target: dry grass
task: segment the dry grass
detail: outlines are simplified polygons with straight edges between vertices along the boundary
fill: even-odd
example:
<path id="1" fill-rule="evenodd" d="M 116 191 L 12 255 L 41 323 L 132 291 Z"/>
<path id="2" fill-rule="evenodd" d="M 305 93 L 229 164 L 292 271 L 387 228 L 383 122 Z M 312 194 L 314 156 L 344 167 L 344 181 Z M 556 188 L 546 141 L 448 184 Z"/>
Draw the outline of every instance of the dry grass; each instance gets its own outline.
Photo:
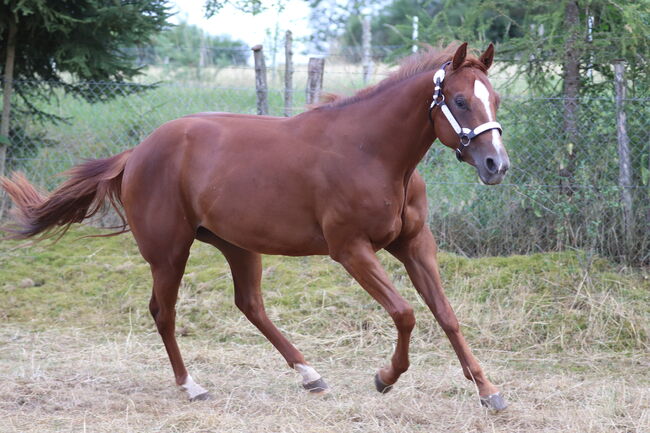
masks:
<path id="1" fill-rule="evenodd" d="M 287 368 L 268 344 L 241 344 L 201 338 L 180 339 L 194 378 L 211 390 L 216 397 L 214 401 L 191 403 L 173 386 L 168 362 L 157 335 L 150 333 L 129 334 L 91 331 L 75 328 L 30 332 L 14 325 L 3 328 L 1 365 L 3 388 L 0 392 L 0 432 L 88 431 L 93 432 L 135 431 L 206 432 L 330 432 L 334 431 L 391 432 L 633 432 L 648 432 L 650 395 L 647 379 L 647 360 L 629 358 L 624 364 L 614 366 L 621 360 L 596 355 L 568 361 L 561 355 L 541 359 L 521 353 L 478 352 L 492 376 L 504 389 L 513 405 L 503 414 L 491 414 L 479 407 L 471 387 L 463 378 L 447 347 L 424 347 L 421 343 L 413 351 L 413 366 L 389 395 L 378 395 L 371 384 L 372 374 L 378 362 L 386 357 L 386 348 L 356 346 L 330 353 L 319 350 L 320 345 L 306 337 L 296 338 L 333 387 L 333 393 L 323 397 L 309 396 L 299 388 L 298 377 Z M 584 369 L 579 373 L 554 366 L 574 363 Z"/>
<path id="2" fill-rule="evenodd" d="M 650 429 L 650 353 L 648 349 L 649 282 L 644 270 L 621 270 L 601 260 L 583 262 L 584 257 L 575 253 L 549 254 L 524 257 L 468 259 L 442 254 L 441 263 L 451 302 L 455 306 L 468 339 L 493 381 L 500 386 L 512 405 L 504 414 L 490 414 L 479 406 L 472 384 L 464 379 L 449 344 L 409 285 L 398 263 L 381 256 L 399 289 L 415 307 L 418 320 L 411 351 L 412 366 L 389 395 L 379 395 L 371 382 L 375 369 L 388 361 L 395 333 L 386 314 L 327 258 L 269 258 L 265 261 L 264 284 L 269 315 L 334 388 L 328 396 L 315 397 L 301 391 L 299 376 L 287 368 L 280 356 L 232 305 L 231 280 L 222 258 L 206 246 L 196 246 L 182 287 L 179 307 L 179 342 L 192 376 L 215 395 L 214 401 L 190 403 L 174 385 L 167 357 L 146 310 L 150 279 L 129 237 L 76 241 L 70 235 L 51 248 L 41 245 L 27 249 L 14 249 L 15 244 L 0 244 L 0 380 L 0 432 L 334 432 L 594 432 L 647 433 Z"/>

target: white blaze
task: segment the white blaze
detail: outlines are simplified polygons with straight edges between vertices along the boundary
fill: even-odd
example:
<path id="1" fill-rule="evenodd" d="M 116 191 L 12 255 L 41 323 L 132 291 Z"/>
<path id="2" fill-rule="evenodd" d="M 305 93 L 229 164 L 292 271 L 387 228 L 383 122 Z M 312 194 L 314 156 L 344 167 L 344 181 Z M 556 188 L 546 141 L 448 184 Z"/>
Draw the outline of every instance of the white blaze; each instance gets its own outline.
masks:
<path id="1" fill-rule="evenodd" d="M 489 91 L 485 85 L 480 80 L 476 79 L 474 85 L 474 94 L 482 103 L 485 109 L 488 118 L 488 122 L 495 121 L 495 117 L 492 112 L 491 107 L 489 101 Z M 501 137 L 496 129 L 491 130 L 492 136 L 492 143 L 497 154 L 501 154 L 503 153 L 502 149 L 504 149 Z M 499 166 L 498 170 L 502 169 Z"/>

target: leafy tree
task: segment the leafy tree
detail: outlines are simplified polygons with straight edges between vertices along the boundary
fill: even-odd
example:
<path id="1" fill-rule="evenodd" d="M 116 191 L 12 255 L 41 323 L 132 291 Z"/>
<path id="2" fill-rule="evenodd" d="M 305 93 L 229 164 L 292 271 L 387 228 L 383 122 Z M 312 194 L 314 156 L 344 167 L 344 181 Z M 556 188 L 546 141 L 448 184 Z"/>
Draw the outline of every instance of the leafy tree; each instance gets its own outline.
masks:
<path id="1" fill-rule="evenodd" d="M 403 56 L 412 47 L 412 23 L 413 17 L 418 17 L 420 23 L 426 23 L 441 10 L 442 6 L 439 0 L 395 0 L 378 11 L 376 15 L 372 15 L 371 24 L 372 42 L 373 46 L 389 47 L 392 56 L 399 57 Z M 347 17 L 347 21 L 341 39 L 344 45 L 348 47 L 361 46 L 362 42 L 362 15 L 352 14 Z M 359 60 L 357 51 L 357 57 L 353 60 Z"/>
<path id="2" fill-rule="evenodd" d="M 206 18 L 210 18 L 220 12 L 225 6 L 229 5 L 243 12 L 255 15 L 268 9 L 281 10 L 284 8 L 285 0 L 265 0 L 267 1 L 259 0 L 205 0 L 204 9 Z"/>
<path id="3" fill-rule="evenodd" d="M 650 1 L 626 2 L 619 0 L 563 0 L 559 2 L 549 2 L 545 0 L 532 0 L 525 3 L 502 0 L 446 0 L 441 10 L 421 32 L 423 40 L 441 40 L 446 41 L 458 39 L 474 42 L 500 41 L 498 52 L 502 59 L 511 60 L 532 89 L 547 95 L 564 95 L 572 92 L 577 95 L 600 94 L 611 87 L 607 79 L 613 76 L 611 65 L 614 60 L 622 59 L 628 63 L 628 76 L 633 84 L 635 93 L 647 91 L 648 58 L 650 51 Z M 577 82 L 578 90 L 565 88 L 567 80 Z M 590 71 L 597 71 L 603 79 L 594 79 Z"/>
<path id="4" fill-rule="evenodd" d="M 44 112 L 37 107 L 39 101 L 48 100 L 54 96 L 57 88 L 90 101 L 98 101 L 111 95 L 93 93 L 87 85 L 73 82 L 102 81 L 116 83 L 125 82 L 140 72 L 134 65 L 133 56 L 122 48 L 147 43 L 152 35 L 163 28 L 169 13 L 165 0 L 78 0 L 74 1 L 52 0 L 4 0 L 0 5 L 0 60 L 3 71 L 3 109 L 0 136 L 4 140 L 0 144 L 0 175 L 4 174 L 4 167 L 9 138 L 13 135 L 9 124 L 11 116 L 26 116 L 35 120 L 62 120 L 55 115 Z M 21 86 L 14 86 L 14 81 L 21 81 Z M 12 104 L 13 94 L 19 98 Z"/>
<path id="5" fill-rule="evenodd" d="M 197 26 L 183 22 L 162 32 L 154 38 L 153 46 L 157 62 L 178 66 L 189 66 L 198 67 L 210 65 L 220 66 L 233 64 L 238 65 L 246 64 L 250 51 L 246 43 L 226 36 L 214 36 L 208 34 Z"/>

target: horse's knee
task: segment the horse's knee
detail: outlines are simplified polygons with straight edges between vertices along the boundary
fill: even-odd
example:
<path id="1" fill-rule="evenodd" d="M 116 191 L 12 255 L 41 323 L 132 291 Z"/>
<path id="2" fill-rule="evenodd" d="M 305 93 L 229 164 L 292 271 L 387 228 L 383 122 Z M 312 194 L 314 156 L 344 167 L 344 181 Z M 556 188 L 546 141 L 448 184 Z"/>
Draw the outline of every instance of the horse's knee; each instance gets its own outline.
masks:
<path id="1" fill-rule="evenodd" d="M 397 328 L 401 332 L 410 333 L 415 326 L 416 321 L 413 308 L 410 306 L 405 306 L 392 314 L 392 317 Z"/>

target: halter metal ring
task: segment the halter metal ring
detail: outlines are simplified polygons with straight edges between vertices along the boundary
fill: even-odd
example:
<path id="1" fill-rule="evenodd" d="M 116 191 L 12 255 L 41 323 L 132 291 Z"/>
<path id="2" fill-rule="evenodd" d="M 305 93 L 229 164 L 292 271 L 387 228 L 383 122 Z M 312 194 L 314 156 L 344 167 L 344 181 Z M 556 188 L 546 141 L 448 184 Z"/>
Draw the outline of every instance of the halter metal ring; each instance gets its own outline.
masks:
<path id="1" fill-rule="evenodd" d="M 470 145 L 471 139 L 469 135 L 465 133 L 461 133 L 460 135 L 459 133 L 460 144 L 464 147 L 466 147 Z"/>

